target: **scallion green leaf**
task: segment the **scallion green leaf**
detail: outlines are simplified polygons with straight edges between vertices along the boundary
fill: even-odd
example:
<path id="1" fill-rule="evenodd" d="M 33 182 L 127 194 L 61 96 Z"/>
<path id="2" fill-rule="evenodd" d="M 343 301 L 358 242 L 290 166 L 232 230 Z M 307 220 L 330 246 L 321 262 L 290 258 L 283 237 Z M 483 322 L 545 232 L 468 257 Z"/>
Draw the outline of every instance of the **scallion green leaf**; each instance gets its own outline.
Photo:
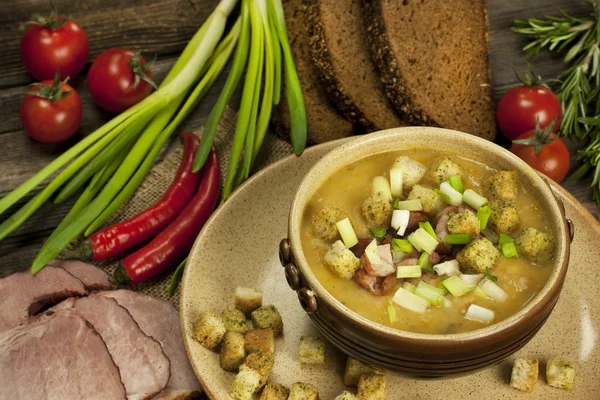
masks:
<path id="1" fill-rule="evenodd" d="M 430 260 L 429 256 L 426 252 L 422 252 L 418 260 L 418 266 L 424 271 L 429 272 L 433 272 L 433 265 Z"/>
<path id="2" fill-rule="evenodd" d="M 450 177 L 449 182 L 453 189 L 460 193 L 464 193 L 464 189 L 462 181 L 460 176 L 459 175 L 455 175 Z"/>
<path id="3" fill-rule="evenodd" d="M 426 222 L 419 222 L 419 227 L 422 228 L 428 233 L 437 241 L 438 239 L 436 234 L 430 222 L 428 221 L 424 221 Z"/>
<path id="4" fill-rule="evenodd" d="M 479 208 L 476 215 L 480 222 L 480 230 L 482 231 L 486 229 L 489 218 L 491 214 L 491 209 L 486 205 Z"/>
<path id="5" fill-rule="evenodd" d="M 407 240 L 405 239 L 401 239 L 393 238 L 392 241 L 392 249 L 397 252 L 407 253 L 411 253 L 413 251 L 413 247 L 411 243 Z"/>
<path id="6" fill-rule="evenodd" d="M 470 243 L 473 237 L 469 234 L 448 234 L 445 239 L 446 244 L 457 245 L 464 245 Z"/>
<path id="7" fill-rule="evenodd" d="M 510 243 L 505 243 L 501 246 L 500 247 L 501 252 L 504 258 L 517 258 L 519 257 L 518 252 L 516 246 L 514 242 L 508 242 Z"/>
<path id="8" fill-rule="evenodd" d="M 384 227 L 372 227 L 374 228 L 370 228 L 369 230 L 371 234 L 374 238 L 382 238 L 386 235 L 387 231 L 388 230 Z"/>

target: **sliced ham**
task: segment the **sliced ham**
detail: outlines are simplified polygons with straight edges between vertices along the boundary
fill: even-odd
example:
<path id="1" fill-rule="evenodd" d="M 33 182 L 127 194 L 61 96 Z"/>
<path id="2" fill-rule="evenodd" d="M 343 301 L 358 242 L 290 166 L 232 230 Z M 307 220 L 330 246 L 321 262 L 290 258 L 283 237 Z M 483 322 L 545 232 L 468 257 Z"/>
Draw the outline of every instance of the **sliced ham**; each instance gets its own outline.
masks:
<path id="1" fill-rule="evenodd" d="M 200 396 L 201 387 L 189 362 L 183 343 L 178 312 L 169 302 L 140 293 L 127 290 L 116 290 L 99 293 L 103 296 L 114 298 L 120 305 L 126 308 L 144 333 L 158 341 L 162 346 L 164 351 L 171 363 L 171 375 L 166 388 L 155 399 L 191 398 L 194 394 Z"/>
<path id="2" fill-rule="evenodd" d="M 55 312 L 46 312 L 24 324 L 15 327 L 0 334 L 0 398 L 13 400 L 24 399 L 59 399 L 63 400 L 88 399 L 94 400 L 115 399 L 126 399 L 125 389 L 120 379 L 119 371 L 99 334 L 80 315 L 67 311 Z"/>
<path id="3" fill-rule="evenodd" d="M 364 268 L 369 275 L 380 277 L 384 277 L 394 273 L 395 269 L 393 262 L 391 251 L 391 248 L 389 244 L 377 246 L 377 256 L 378 260 L 370 260 L 366 251 L 361 257 L 361 261 Z"/>
<path id="4" fill-rule="evenodd" d="M 68 299 L 57 305 L 51 310 L 67 310 L 75 312 L 84 318 L 93 326 L 103 339 L 120 372 L 121 380 L 125 386 L 127 399 L 150 399 L 165 388 L 170 377 L 170 364 L 162 349 L 160 343 L 148 336 L 142 331 L 126 309 L 118 304 L 116 300 L 108 297 L 92 294 L 87 297 L 76 299 Z"/>
<path id="5" fill-rule="evenodd" d="M 30 317 L 46 307 L 53 305 L 67 298 L 74 296 L 82 296 L 88 294 L 83 284 L 80 280 L 61 268 L 47 266 L 34 276 L 28 271 L 16 273 L 4 278 L 0 279 L 0 333 L 28 320 Z"/>
<path id="6" fill-rule="evenodd" d="M 91 264 L 77 260 L 60 260 L 56 259 L 51 261 L 49 265 L 65 269 L 68 272 L 83 282 L 85 288 L 89 291 L 111 290 L 117 288 L 117 286 L 109 280 L 109 276 L 101 269 Z"/>
<path id="7" fill-rule="evenodd" d="M 394 273 L 384 278 L 382 277 L 377 277 L 369 274 L 364 268 L 361 268 L 355 273 L 354 278 L 355 282 L 364 289 L 368 290 L 377 296 L 381 296 L 385 295 L 389 293 L 393 290 L 397 283 L 397 279 Z"/>

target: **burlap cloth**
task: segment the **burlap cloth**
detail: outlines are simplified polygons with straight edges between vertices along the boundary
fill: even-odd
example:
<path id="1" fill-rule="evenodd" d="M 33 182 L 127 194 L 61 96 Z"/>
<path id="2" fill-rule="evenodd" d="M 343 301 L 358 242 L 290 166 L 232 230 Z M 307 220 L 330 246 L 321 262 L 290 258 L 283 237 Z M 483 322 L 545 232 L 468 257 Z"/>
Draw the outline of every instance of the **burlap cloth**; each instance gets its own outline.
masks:
<path id="1" fill-rule="evenodd" d="M 126 219 L 137 214 L 156 202 L 162 195 L 173 179 L 181 161 L 183 146 L 179 145 L 174 150 L 168 153 L 164 160 L 154 166 L 140 185 L 137 191 L 127 203 L 123 205 L 107 224 L 109 225 Z M 220 162 L 222 185 L 226 175 L 230 150 L 234 134 L 236 122 L 236 113 L 227 107 L 217 130 L 214 145 L 217 151 Z M 291 145 L 287 142 L 269 132 L 266 136 L 253 173 L 293 152 Z M 172 297 L 168 295 L 168 288 L 172 273 L 136 286 L 130 288 L 162 299 L 166 299 L 179 308 L 179 287 Z M 112 260 L 99 265 L 108 273 L 112 274 L 119 260 Z M 194 132 L 201 136 L 202 128 Z"/>

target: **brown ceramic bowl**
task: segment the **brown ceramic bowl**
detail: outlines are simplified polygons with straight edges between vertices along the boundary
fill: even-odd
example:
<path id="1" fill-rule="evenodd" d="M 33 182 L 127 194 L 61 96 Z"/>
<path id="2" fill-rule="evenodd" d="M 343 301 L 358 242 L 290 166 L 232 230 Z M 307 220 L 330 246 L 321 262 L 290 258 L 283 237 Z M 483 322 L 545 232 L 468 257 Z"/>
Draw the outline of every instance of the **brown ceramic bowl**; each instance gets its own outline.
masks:
<path id="1" fill-rule="evenodd" d="M 302 306 L 324 336 L 343 352 L 363 362 L 413 377 L 442 378 L 468 374 L 498 363 L 525 345 L 545 323 L 558 299 L 566 274 L 573 231 L 572 224 L 565 218 L 564 208 L 543 178 L 517 157 L 495 144 L 470 135 L 445 129 L 425 127 L 409 127 L 388 130 L 367 135 L 348 142 L 329 153 L 312 168 L 301 183 L 292 204 L 289 220 L 288 239 L 283 240 L 280 247 L 280 258 L 289 284 L 297 293 Z M 496 168 L 518 171 L 522 183 L 532 191 L 546 213 L 557 244 L 555 262 L 551 276 L 538 295 L 513 316 L 485 328 L 465 333 L 437 335 L 412 333 L 391 328 L 368 320 L 340 303 L 318 282 L 304 256 L 300 239 L 300 227 L 304 210 L 309 200 L 324 181 L 339 169 L 363 157 L 384 152 L 412 148 L 437 149 L 481 161 Z"/>

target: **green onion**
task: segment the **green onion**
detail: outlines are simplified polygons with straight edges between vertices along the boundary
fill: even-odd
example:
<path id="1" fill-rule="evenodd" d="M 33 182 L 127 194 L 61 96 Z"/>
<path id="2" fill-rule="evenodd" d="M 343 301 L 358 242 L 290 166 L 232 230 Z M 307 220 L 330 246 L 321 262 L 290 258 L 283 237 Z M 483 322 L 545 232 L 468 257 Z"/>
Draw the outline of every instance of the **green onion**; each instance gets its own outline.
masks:
<path id="1" fill-rule="evenodd" d="M 498 279 L 498 277 L 488 272 L 485 272 L 484 274 L 486 278 L 490 280 L 495 283 Z"/>
<path id="2" fill-rule="evenodd" d="M 403 200 L 402 199 L 401 197 L 395 197 L 392 204 L 394 210 L 399 210 L 399 202 Z"/>
<path id="3" fill-rule="evenodd" d="M 472 303 L 465 314 L 465 318 L 471 320 L 486 323 L 492 322 L 495 316 L 493 311 L 476 305 Z"/>
<path id="4" fill-rule="evenodd" d="M 443 292 L 444 296 L 449 293 L 445 286 L 444 286 L 442 281 L 439 281 L 438 285 L 437 286 L 438 289 Z"/>
<path id="5" fill-rule="evenodd" d="M 491 214 L 491 209 L 486 205 L 479 208 L 476 215 L 480 222 L 480 230 L 482 231 L 486 229 L 489 218 Z"/>
<path id="6" fill-rule="evenodd" d="M 401 239 L 393 238 L 392 241 L 392 247 L 393 251 L 405 253 L 410 253 L 413 251 L 413 247 L 411 243 L 407 240 L 405 239 Z"/>
<path id="7" fill-rule="evenodd" d="M 448 276 L 461 274 L 460 273 L 459 265 L 457 260 L 450 260 L 442 263 L 437 264 L 433 266 L 433 270 L 439 275 L 448 275 Z"/>
<path id="8" fill-rule="evenodd" d="M 440 305 L 443 303 L 444 292 L 437 288 L 422 281 L 418 285 L 414 294 L 428 301 L 430 304 L 435 306 Z"/>
<path id="9" fill-rule="evenodd" d="M 469 234 L 448 234 L 445 239 L 446 244 L 457 245 L 462 245 L 470 243 L 473 237 Z"/>
<path id="10" fill-rule="evenodd" d="M 389 305 L 388 307 L 387 305 L 387 311 L 390 323 L 392 323 L 396 322 L 398 318 L 396 309 L 393 305 Z"/>
<path id="11" fill-rule="evenodd" d="M 416 286 L 407 281 L 406 280 L 403 284 L 402 288 L 403 288 L 411 293 L 414 293 L 416 290 Z"/>
<path id="12" fill-rule="evenodd" d="M 336 226 L 344 243 L 347 248 L 351 248 L 358 243 L 358 239 L 356 235 L 349 219 L 347 218 L 337 222 Z"/>
<path id="13" fill-rule="evenodd" d="M 468 285 L 460 278 L 455 275 L 443 280 L 442 283 L 454 298 L 459 297 L 467 293 L 473 289 Z"/>
<path id="14" fill-rule="evenodd" d="M 400 287 L 393 297 L 392 301 L 402 307 L 414 312 L 421 313 L 425 312 L 430 305 L 430 303 L 424 299 Z"/>
<path id="15" fill-rule="evenodd" d="M 487 204 L 488 200 L 471 189 L 468 189 L 464 191 L 463 196 L 463 201 L 473 208 L 477 210 L 481 207 Z"/>
<path id="16" fill-rule="evenodd" d="M 485 278 L 479 283 L 478 287 L 484 292 L 486 296 L 490 298 L 501 302 L 507 299 L 507 293 L 495 283 L 489 279 Z"/>
<path id="17" fill-rule="evenodd" d="M 388 179 L 382 176 L 377 176 L 373 178 L 371 188 L 371 196 L 382 195 L 386 199 L 392 202 L 392 195 Z"/>
<path id="18" fill-rule="evenodd" d="M 435 249 L 438 246 L 439 242 L 435 239 L 423 228 L 419 228 L 408 237 L 408 239 L 417 249 L 421 249 L 430 255 Z"/>
<path id="19" fill-rule="evenodd" d="M 442 197 L 445 202 L 451 205 L 456 206 L 462 204 L 463 200 L 463 195 L 452 187 L 448 182 L 443 182 L 440 186 L 439 193 Z"/>
<path id="20" fill-rule="evenodd" d="M 423 209 L 421 201 L 417 199 L 413 200 L 397 201 L 397 209 L 400 210 L 416 211 L 420 211 Z"/>
<path id="21" fill-rule="evenodd" d="M 450 176 L 449 183 L 453 189 L 460 193 L 464 193 L 464 189 L 462 181 L 460 176 L 458 175 Z"/>
<path id="22" fill-rule="evenodd" d="M 422 252 L 418 260 L 418 261 L 417 265 L 424 271 L 429 272 L 433 272 L 432 264 L 429 258 L 429 256 L 426 252 Z"/>
<path id="23" fill-rule="evenodd" d="M 417 278 L 421 277 L 422 273 L 421 267 L 418 265 L 410 265 L 406 266 L 398 266 L 396 272 L 396 277 L 399 278 Z"/>
<path id="24" fill-rule="evenodd" d="M 474 295 L 481 299 L 485 300 L 489 299 L 489 298 L 480 286 L 478 286 L 473 290 Z"/>
<path id="25" fill-rule="evenodd" d="M 470 287 L 473 288 L 484 278 L 484 274 L 461 274 L 459 275 L 458 275 L 463 282 Z"/>
<path id="26" fill-rule="evenodd" d="M 504 258 L 519 258 L 519 256 L 515 243 L 506 243 L 500 247 L 501 252 Z"/>
<path id="27" fill-rule="evenodd" d="M 429 221 L 425 221 L 427 222 L 419 222 L 419 227 L 422 228 L 428 233 L 437 241 L 438 239 L 434 230 L 432 226 Z"/>
<path id="28" fill-rule="evenodd" d="M 373 227 L 375 228 L 370 228 L 370 232 L 373 237 L 378 238 L 382 238 L 386 235 L 387 231 L 388 230 L 384 227 Z"/>
<path id="29" fill-rule="evenodd" d="M 514 238 L 511 237 L 511 236 L 501 233 L 500 232 L 498 239 L 498 246 L 500 247 L 508 243 L 514 243 Z"/>
<path id="30" fill-rule="evenodd" d="M 390 171 L 390 180 L 391 194 L 397 198 L 402 195 L 403 187 L 403 168 L 399 167 L 393 167 Z"/>

